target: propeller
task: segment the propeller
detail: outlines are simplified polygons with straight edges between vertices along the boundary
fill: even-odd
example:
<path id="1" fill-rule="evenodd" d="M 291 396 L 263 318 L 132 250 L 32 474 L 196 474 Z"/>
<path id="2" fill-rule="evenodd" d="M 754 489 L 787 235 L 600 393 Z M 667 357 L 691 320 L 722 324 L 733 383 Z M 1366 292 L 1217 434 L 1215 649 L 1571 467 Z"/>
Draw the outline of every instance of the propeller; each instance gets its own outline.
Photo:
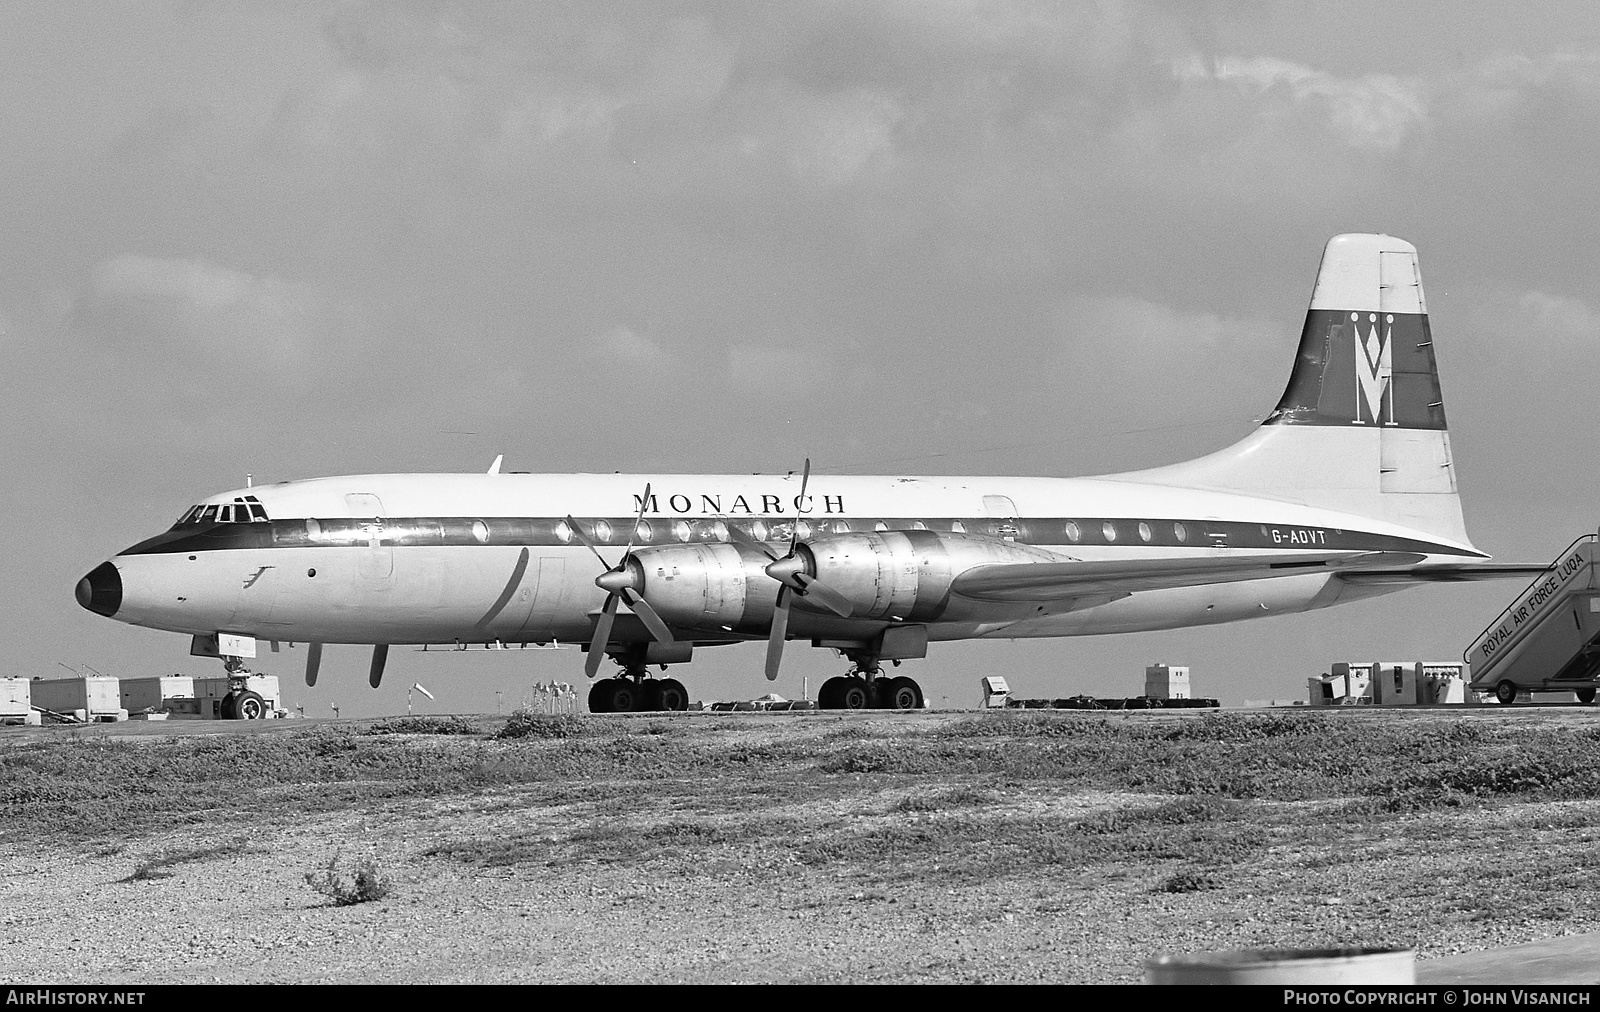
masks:
<path id="1" fill-rule="evenodd" d="M 627 604 L 656 640 L 664 644 L 675 641 L 667 626 L 639 592 L 643 582 L 643 572 L 631 553 L 635 537 L 650 499 L 651 487 L 647 483 L 640 505 L 640 512 L 630 531 L 626 549 L 620 561 L 615 567 L 611 566 L 570 515 L 565 519 L 576 538 L 594 554 L 605 570 L 595 581 L 596 585 L 608 593 L 585 662 L 585 673 L 588 678 L 594 678 L 604 655 L 616 613 L 619 599 Z"/>
<path id="2" fill-rule="evenodd" d="M 819 583 L 813 572 L 814 559 L 808 562 L 809 552 L 804 556 L 799 553 L 799 521 L 792 526 L 789 549 L 783 557 L 774 556 L 764 543 L 744 534 L 732 525 L 726 525 L 731 539 L 760 551 L 771 560 L 763 572 L 780 583 L 769 635 L 765 672 L 768 681 L 776 680 L 786 637 L 792 596 L 811 597 L 843 618 L 851 614 L 851 603 L 843 596 Z M 809 479 L 810 463 L 807 457 L 804 467 L 800 494 L 796 501 L 797 505 L 803 502 Z"/>

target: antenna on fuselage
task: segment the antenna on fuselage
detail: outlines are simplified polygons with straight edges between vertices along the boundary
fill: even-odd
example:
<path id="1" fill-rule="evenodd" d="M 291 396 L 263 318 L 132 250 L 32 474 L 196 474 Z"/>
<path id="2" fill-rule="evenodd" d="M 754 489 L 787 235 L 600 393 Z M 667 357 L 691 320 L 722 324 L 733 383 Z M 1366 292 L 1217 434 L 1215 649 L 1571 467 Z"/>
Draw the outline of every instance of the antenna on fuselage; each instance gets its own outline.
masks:
<path id="1" fill-rule="evenodd" d="M 492 475 L 499 474 L 504 454 L 496 456 L 486 473 Z"/>
<path id="2" fill-rule="evenodd" d="M 253 487 L 253 474 L 247 472 L 247 488 Z"/>

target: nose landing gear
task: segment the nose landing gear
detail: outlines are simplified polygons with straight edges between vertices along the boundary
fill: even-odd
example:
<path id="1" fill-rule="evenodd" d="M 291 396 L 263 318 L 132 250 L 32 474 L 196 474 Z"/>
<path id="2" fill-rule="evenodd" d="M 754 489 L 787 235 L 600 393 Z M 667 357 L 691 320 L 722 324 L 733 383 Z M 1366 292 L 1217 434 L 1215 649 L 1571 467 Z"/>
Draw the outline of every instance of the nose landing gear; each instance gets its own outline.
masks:
<path id="1" fill-rule="evenodd" d="M 272 716 L 271 709 L 263 696 L 250 689 L 248 680 L 251 674 L 245 666 L 243 658 L 225 655 L 223 661 L 228 680 L 228 693 L 217 701 L 216 715 L 219 719 L 232 720 L 236 719 L 249 720 L 265 719 Z"/>

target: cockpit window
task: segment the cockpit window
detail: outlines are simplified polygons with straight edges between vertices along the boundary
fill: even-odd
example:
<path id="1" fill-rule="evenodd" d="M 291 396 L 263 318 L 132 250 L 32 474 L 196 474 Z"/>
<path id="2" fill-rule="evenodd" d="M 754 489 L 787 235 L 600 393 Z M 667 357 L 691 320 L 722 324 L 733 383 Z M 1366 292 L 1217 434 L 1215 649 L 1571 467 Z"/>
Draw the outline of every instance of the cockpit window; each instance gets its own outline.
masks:
<path id="1" fill-rule="evenodd" d="M 244 496 L 226 504 L 200 504 L 192 507 L 181 516 L 174 527 L 212 523 L 236 523 L 265 522 L 269 519 L 264 507 L 256 496 Z"/>

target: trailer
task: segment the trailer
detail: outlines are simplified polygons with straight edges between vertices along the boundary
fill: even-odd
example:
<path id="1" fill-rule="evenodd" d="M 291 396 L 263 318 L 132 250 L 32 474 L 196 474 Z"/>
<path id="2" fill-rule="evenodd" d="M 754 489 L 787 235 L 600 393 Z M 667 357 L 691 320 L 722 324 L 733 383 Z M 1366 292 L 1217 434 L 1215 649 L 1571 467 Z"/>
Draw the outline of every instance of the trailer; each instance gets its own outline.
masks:
<path id="1" fill-rule="evenodd" d="M 175 674 L 168 676 L 157 676 L 121 679 L 120 690 L 122 706 L 133 716 L 150 716 L 199 717 L 199 711 L 195 697 L 193 677 Z"/>
<path id="2" fill-rule="evenodd" d="M 42 722 L 40 713 L 32 706 L 30 680 L 23 677 L 0 677 L 0 724 L 9 725 L 38 725 Z"/>
<path id="3" fill-rule="evenodd" d="M 121 704 L 119 678 L 112 676 L 86 676 L 70 678 L 34 680 L 30 684 L 31 706 L 83 722 L 110 722 L 128 720 L 129 713 Z"/>

